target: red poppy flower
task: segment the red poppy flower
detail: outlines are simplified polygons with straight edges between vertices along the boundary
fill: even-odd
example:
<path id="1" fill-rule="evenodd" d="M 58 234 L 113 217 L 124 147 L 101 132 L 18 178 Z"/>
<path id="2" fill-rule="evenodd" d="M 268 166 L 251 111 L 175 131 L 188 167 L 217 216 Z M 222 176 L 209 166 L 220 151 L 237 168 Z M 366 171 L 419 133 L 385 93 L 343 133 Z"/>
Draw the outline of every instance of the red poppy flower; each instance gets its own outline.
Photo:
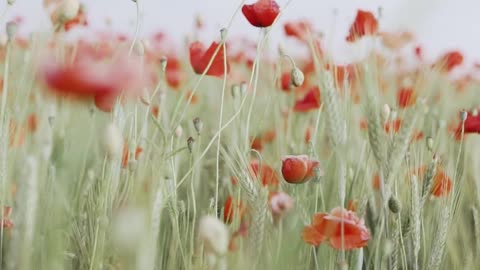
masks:
<path id="1" fill-rule="evenodd" d="M 141 62 L 133 58 L 126 58 L 126 54 L 119 54 L 119 57 L 111 60 L 103 59 L 91 54 L 87 51 L 82 50 L 78 52 L 77 58 L 71 64 L 54 61 L 50 58 L 46 60 L 39 70 L 39 76 L 54 93 L 71 98 L 84 99 L 95 98 L 95 104 L 101 109 L 108 112 L 113 106 L 115 99 L 123 93 L 132 96 L 138 96 L 140 92 L 148 83 L 143 79 L 142 70 L 149 72 L 147 67 L 142 66 Z"/>
<path id="2" fill-rule="evenodd" d="M 306 41 L 308 37 L 308 33 L 312 31 L 312 27 L 310 23 L 306 20 L 298 20 L 300 21 L 293 22 L 289 22 L 285 23 L 284 27 L 284 31 L 287 36 L 290 36 L 295 38 L 301 41 Z"/>
<path id="3" fill-rule="evenodd" d="M 234 201 L 232 197 L 233 196 L 228 196 L 225 202 L 224 207 L 224 222 L 228 224 L 232 223 L 234 219 L 238 217 L 240 221 L 244 221 L 243 220 L 245 213 L 246 208 L 244 206 L 241 201 Z"/>
<path id="4" fill-rule="evenodd" d="M 251 148 L 260 152 L 261 151 L 263 150 L 263 142 L 261 137 L 255 136 L 257 137 L 250 138 L 251 144 Z"/>
<path id="5" fill-rule="evenodd" d="M 122 160 L 122 168 L 126 168 L 127 167 L 130 160 L 130 155 L 128 147 L 128 141 L 125 141 L 123 149 Z M 134 160 L 139 160 L 140 156 L 143 151 L 143 148 L 139 146 L 137 146 L 135 150 L 134 156 Z"/>
<path id="6" fill-rule="evenodd" d="M 405 108 L 415 104 L 416 100 L 416 95 L 413 89 L 411 88 L 402 88 L 398 91 L 397 96 L 397 102 L 400 108 Z"/>
<path id="7" fill-rule="evenodd" d="M 286 92 L 290 92 L 292 88 L 291 76 L 291 72 L 283 72 L 281 76 L 281 89 Z"/>
<path id="8" fill-rule="evenodd" d="M 379 175 L 377 174 L 375 174 L 372 180 L 372 186 L 374 190 L 379 191 L 380 191 L 381 184 L 381 180 Z"/>
<path id="9" fill-rule="evenodd" d="M 293 110 L 296 112 L 306 112 L 320 108 L 321 101 L 320 96 L 320 90 L 317 86 L 313 86 L 315 87 L 310 88 L 306 95 L 302 99 L 297 101 L 294 106 Z"/>
<path id="10" fill-rule="evenodd" d="M 261 177 L 261 179 L 259 179 L 261 182 L 263 186 L 267 186 L 274 187 L 278 186 L 279 180 L 278 181 L 278 176 L 274 169 L 264 162 L 262 162 L 262 165 L 260 169 L 260 163 L 256 160 L 252 160 L 250 164 L 250 172 L 252 176 L 256 178 Z"/>
<path id="11" fill-rule="evenodd" d="M 421 45 L 417 46 L 414 48 L 414 52 L 417 59 L 419 60 L 423 60 L 423 50 L 421 46 L 419 46 Z"/>
<path id="12" fill-rule="evenodd" d="M 190 55 L 190 62 L 193 69 L 196 74 L 203 74 L 205 71 L 212 58 L 213 60 L 211 65 L 206 74 L 212 76 L 221 77 L 225 74 L 224 65 L 225 60 L 224 55 L 224 50 L 223 45 L 216 42 L 213 42 L 207 50 L 202 43 L 197 41 L 191 44 L 189 49 Z M 227 68 L 226 72 L 228 75 L 230 68 L 229 64 L 227 59 Z M 215 52 L 220 45 L 220 47 L 217 53 L 214 58 L 213 57 Z"/>
<path id="13" fill-rule="evenodd" d="M 271 26 L 280 12 L 280 7 L 275 1 L 271 0 L 258 0 L 256 3 L 248 5 L 246 3 L 242 8 L 242 12 L 250 24 L 256 27 L 262 27 L 262 28 Z"/>
<path id="14" fill-rule="evenodd" d="M 185 80 L 186 76 L 181 67 L 181 63 L 179 59 L 173 56 L 168 58 L 168 60 L 166 68 L 165 73 L 167 84 L 171 87 L 175 89 L 178 89 L 183 81 Z"/>
<path id="15" fill-rule="evenodd" d="M 456 67 L 462 64 L 464 58 L 462 54 L 458 51 L 450 51 L 441 56 L 439 60 L 438 59 L 437 64 L 441 65 L 446 71 L 450 71 Z"/>
<path id="16" fill-rule="evenodd" d="M 349 34 L 346 39 L 349 42 L 353 42 L 362 37 L 368 35 L 375 35 L 378 29 L 378 23 L 375 17 L 371 12 L 362 10 L 358 10 L 354 21 L 349 30 Z"/>
<path id="17" fill-rule="evenodd" d="M 315 173 L 315 169 L 319 166 L 319 161 L 310 159 L 308 156 L 304 155 L 295 156 L 291 155 L 292 156 L 285 156 L 282 160 L 282 175 L 286 182 L 293 184 L 297 184 L 304 183 L 312 179 Z"/>
<path id="18" fill-rule="evenodd" d="M 5 206 L 3 212 L 4 210 L 4 216 L 2 220 L 1 221 L 2 225 L 4 229 L 9 229 L 13 227 L 14 225 L 12 221 L 11 222 L 10 217 L 12 210 L 13 209 L 9 206 Z"/>
<path id="19" fill-rule="evenodd" d="M 305 242 L 312 245 L 317 246 L 326 240 L 335 249 L 340 250 L 342 247 L 342 221 L 343 223 L 343 246 L 345 250 L 349 250 L 357 248 L 361 248 L 366 246 L 371 236 L 364 223 L 364 220 L 360 218 L 352 211 L 337 207 L 337 208 L 332 209 L 330 213 L 318 213 L 314 215 L 311 225 L 304 228 L 302 237 Z"/>
<path id="20" fill-rule="evenodd" d="M 388 121 L 384 126 L 385 132 L 390 133 L 390 132 L 397 133 L 400 129 L 402 122 L 400 119 L 396 119 L 392 121 Z"/>

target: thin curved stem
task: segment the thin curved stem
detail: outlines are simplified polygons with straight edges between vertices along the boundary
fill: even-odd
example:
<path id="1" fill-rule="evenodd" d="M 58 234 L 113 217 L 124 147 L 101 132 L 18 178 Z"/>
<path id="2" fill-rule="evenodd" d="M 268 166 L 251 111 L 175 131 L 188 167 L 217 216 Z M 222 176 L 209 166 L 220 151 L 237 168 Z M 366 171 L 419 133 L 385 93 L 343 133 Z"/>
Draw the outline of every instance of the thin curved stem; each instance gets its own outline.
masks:
<path id="1" fill-rule="evenodd" d="M 128 55 L 130 56 L 137 41 L 141 24 L 141 6 L 140 1 L 142 0 L 137 0 L 135 1 L 136 9 L 136 23 L 134 35 L 131 46 L 130 47 Z"/>

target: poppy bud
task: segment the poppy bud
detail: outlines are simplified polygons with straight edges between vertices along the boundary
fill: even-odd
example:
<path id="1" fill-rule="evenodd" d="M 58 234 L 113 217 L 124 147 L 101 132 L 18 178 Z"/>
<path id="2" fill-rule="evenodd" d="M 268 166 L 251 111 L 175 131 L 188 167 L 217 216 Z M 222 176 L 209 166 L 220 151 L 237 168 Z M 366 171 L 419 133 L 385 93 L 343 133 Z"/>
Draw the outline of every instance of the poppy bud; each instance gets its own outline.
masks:
<path id="1" fill-rule="evenodd" d="M 199 242 L 203 245 L 205 252 L 213 255 L 220 256 L 225 254 L 228 250 L 229 238 L 229 234 L 228 229 L 224 223 L 219 220 L 215 217 L 211 216 L 205 216 L 201 218 L 199 223 L 198 234 L 198 238 Z"/>
<path id="2" fill-rule="evenodd" d="M 198 134 L 199 136 L 203 128 L 203 123 L 199 117 L 197 117 L 193 119 L 193 121 L 194 127 Z"/>
<path id="3" fill-rule="evenodd" d="M 180 126 L 178 126 L 175 130 L 175 136 L 178 138 L 182 136 L 183 132 L 183 128 Z"/>
<path id="4" fill-rule="evenodd" d="M 15 2 L 15 0 L 7 0 L 7 4 L 9 5 L 13 5 Z"/>
<path id="5" fill-rule="evenodd" d="M 430 136 L 426 138 L 426 142 L 427 148 L 429 151 L 432 151 L 434 142 L 432 136 L 431 138 Z"/>
<path id="6" fill-rule="evenodd" d="M 388 121 L 389 117 L 390 117 L 391 109 L 389 105 L 388 104 L 384 104 L 382 108 L 382 115 L 384 122 Z"/>
<path id="7" fill-rule="evenodd" d="M 113 123 L 111 123 L 106 126 L 103 136 L 103 143 L 104 149 L 108 158 L 112 159 L 121 155 L 123 150 L 123 140 L 121 132 L 117 126 Z"/>
<path id="8" fill-rule="evenodd" d="M 468 115 L 466 111 L 465 110 L 461 110 L 463 111 L 460 111 L 460 118 L 462 122 L 465 122 L 467 118 Z"/>
<path id="9" fill-rule="evenodd" d="M 78 0 L 64 0 L 61 7 L 60 8 L 60 14 L 59 12 L 60 18 L 64 21 L 66 21 L 74 19 L 77 15 L 80 9 L 80 5 Z"/>
<path id="10" fill-rule="evenodd" d="M 308 166 L 307 162 L 308 158 L 305 154 L 301 156 L 286 156 L 282 161 L 282 167 L 281 171 L 284 178 L 288 183 L 302 183 L 307 173 Z"/>
<path id="11" fill-rule="evenodd" d="M 399 201 L 396 197 L 392 195 L 389 199 L 388 202 L 388 206 L 391 212 L 395 214 L 399 213 L 401 209 L 401 206 Z"/>
<path id="12" fill-rule="evenodd" d="M 227 28 L 224 28 L 220 29 L 220 31 L 221 41 L 224 42 L 226 41 L 226 38 L 228 33 L 228 29 Z"/>
<path id="13" fill-rule="evenodd" d="M 166 58 L 165 56 L 161 58 L 160 61 L 160 65 L 163 72 L 165 72 L 167 65 L 168 60 L 167 57 Z"/>
<path id="14" fill-rule="evenodd" d="M 8 41 L 12 41 L 16 35 L 17 29 L 18 28 L 16 23 L 12 21 L 11 21 L 6 24 L 6 30 Z"/>
<path id="15" fill-rule="evenodd" d="M 242 82 L 240 85 L 240 92 L 242 96 L 246 94 L 248 85 L 247 84 L 246 82 Z"/>
<path id="16" fill-rule="evenodd" d="M 187 146 L 190 152 L 191 153 L 192 153 L 195 140 L 191 137 L 190 136 L 187 140 Z"/>
<path id="17" fill-rule="evenodd" d="M 231 90 L 231 94 L 233 98 L 237 98 L 235 97 L 239 96 L 240 92 L 240 86 L 238 84 L 234 84 L 233 86 L 232 84 Z"/>
<path id="18" fill-rule="evenodd" d="M 296 87 L 298 87 L 302 85 L 304 81 L 304 75 L 302 71 L 299 68 L 295 67 L 294 67 L 291 72 L 291 80 L 292 84 Z"/>
<path id="19" fill-rule="evenodd" d="M 478 115 L 478 111 L 475 107 L 474 109 L 472 109 L 471 113 L 473 117 L 479 116 Z"/>

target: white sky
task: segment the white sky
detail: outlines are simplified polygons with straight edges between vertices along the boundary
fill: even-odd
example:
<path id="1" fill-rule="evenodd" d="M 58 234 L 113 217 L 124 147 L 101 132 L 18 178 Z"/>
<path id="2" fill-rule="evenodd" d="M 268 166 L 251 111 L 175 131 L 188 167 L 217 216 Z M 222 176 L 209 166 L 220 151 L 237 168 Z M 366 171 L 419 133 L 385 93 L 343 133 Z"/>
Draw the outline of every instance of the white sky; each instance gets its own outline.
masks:
<path id="1" fill-rule="evenodd" d="M 468 58 L 480 60 L 480 6 L 480 0 L 320 0 L 293 0 L 282 16 L 280 23 L 294 19 L 305 18 L 312 19 L 317 29 L 324 31 L 332 46 L 342 51 L 343 41 L 357 8 L 376 11 L 378 6 L 382 5 L 384 14 L 380 27 L 384 30 L 405 29 L 413 31 L 426 49 L 427 55 L 435 56 L 448 49 L 460 49 Z M 218 37 L 218 30 L 228 22 L 241 0 L 140 0 L 144 6 L 144 24 L 142 30 L 143 35 L 159 30 L 164 30 L 171 34 L 175 40 L 181 41 L 184 36 L 192 30 L 195 14 L 201 14 L 206 22 L 208 32 L 203 34 L 204 40 L 210 40 Z M 91 25 L 104 28 L 104 21 L 107 16 L 111 18 L 115 28 L 129 34 L 133 33 L 133 21 L 135 17 L 135 4 L 130 0 L 81 0 L 86 6 Z M 42 0 L 17 0 L 12 9 L 7 10 L 7 19 L 17 15 L 22 15 L 25 19 L 25 29 L 46 30 L 49 24 L 41 4 Z M 246 22 L 240 12 L 235 19 L 233 26 L 230 32 L 231 36 L 247 35 L 254 40 L 258 32 Z M 282 27 L 279 23 L 272 33 L 273 37 L 278 40 L 282 37 Z M 335 7 L 338 11 L 338 16 L 334 23 L 332 14 Z M 6 0 L 0 0 L 0 10 L 5 10 Z M 276 0 L 283 7 L 288 0 Z M 246 0 L 250 3 L 256 0 Z M 333 35 L 331 29 L 335 29 Z"/>

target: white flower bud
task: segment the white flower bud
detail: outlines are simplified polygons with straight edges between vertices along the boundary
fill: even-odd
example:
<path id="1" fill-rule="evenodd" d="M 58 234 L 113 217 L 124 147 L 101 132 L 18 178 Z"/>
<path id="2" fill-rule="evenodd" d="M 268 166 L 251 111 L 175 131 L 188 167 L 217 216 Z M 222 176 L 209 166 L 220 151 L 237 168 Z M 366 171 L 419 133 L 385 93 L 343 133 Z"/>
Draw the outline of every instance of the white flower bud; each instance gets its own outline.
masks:
<path id="1" fill-rule="evenodd" d="M 204 246 L 205 253 L 214 255 L 219 256 L 226 254 L 228 250 L 229 238 L 229 234 L 226 225 L 215 217 L 209 216 L 205 216 L 201 218 L 199 223 L 198 234 L 198 239 L 200 244 Z"/>
<path id="2" fill-rule="evenodd" d="M 196 130 L 198 134 L 199 136 L 203 128 L 203 124 L 202 120 L 198 117 L 197 117 L 193 119 L 193 122 L 195 130 Z"/>
<path id="3" fill-rule="evenodd" d="M 124 144 L 122 134 L 118 127 L 113 123 L 109 123 L 105 128 L 103 136 L 103 145 L 106 155 L 111 159 L 118 157 L 122 154 Z"/>
<path id="4" fill-rule="evenodd" d="M 426 142 L 427 148 L 429 151 L 432 151 L 434 142 L 433 138 L 429 136 L 429 137 L 426 138 Z"/>
<path id="5" fill-rule="evenodd" d="M 382 115 L 383 119 L 385 122 L 388 121 L 389 118 L 391 113 L 391 109 L 389 105 L 388 104 L 384 104 L 382 108 Z"/>
<path id="6" fill-rule="evenodd" d="M 302 71 L 297 67 L 294 67 L 291 72 L 291 84 L 292 82 L 293 86 L 298 87 L 302 85 L 304 81 L 304 75 Z"/>
<path id="7" fill-rule="evenodd" d="M 178 139 L 179 138 L 183 135 L 183 128 L 181 126 L 177 126 L 177 128 L 175 130 L 175 135 Z"/>

